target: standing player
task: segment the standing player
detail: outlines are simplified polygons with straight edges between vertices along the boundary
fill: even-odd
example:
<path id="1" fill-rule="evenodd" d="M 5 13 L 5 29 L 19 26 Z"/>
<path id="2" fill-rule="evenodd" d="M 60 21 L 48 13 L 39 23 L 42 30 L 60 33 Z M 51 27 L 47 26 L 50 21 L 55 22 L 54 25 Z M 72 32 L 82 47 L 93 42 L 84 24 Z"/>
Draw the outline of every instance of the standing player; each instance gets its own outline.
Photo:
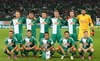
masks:
<path id="1" fill-rule="evenodd" d="M 25 19 L 24 18 L 19 15 L 21 15 L 20 11 L 16 11 L 15 14 L 15 16 L 10 23 L 10 30 L 15 30 L 14 31 L 14 35 L 17 39 L 19 44 L 21 44 L 22 35 L 22 31 L 23 21 L 25 21 Z M 12 28 L 13 25 L 13 29 Z"/>
<path id="2" fill-rule="evenodd" d="M 78 40 L 79 40 L 83 37 L 83 33 L 84 31 L 88 31 L 89 34 L 87 35 L 90 36 L 90 26 L 88 25 L 91 25 L 92 29 L 93 30 L 94 30 L 93 27 L 92 19 L 91 19 L 90 15 L 86 14 L 86 10 L 84 9 L 82 9 L 81 13 L 83 13 L 77 16 L 77 17 L 79 21 L 80 26 L 79 31 Z"/>
<path id="3" fill-rule="evenodd" d="M 56 49 L 57 52 L 60 53 L 61 57 L 62 60 L 64 58 L 64 54 L 68 54 L 70 51 L 72 54 L 71 59 L 74 59 L 73 56 L 76 51 L 76 48 L 74 46 L 74 40 L 70 37 L 69 36 L 69 32 L 67 31 L 64 32 L 64 36 L 60 41 L 58 47 Z"/>
<path id="4" fill-rule="evenodd" d="M 77 48 L 77 40 L 78 42 L 77 37 L 77 33 L 76 29 L 77 23 L 78 21 L 76 17 L 74 17 L 74 11 L 70 11 L 70 18 L 64 23 L 68 23 L 68 30 L 70 34 L 70 38 L 71 36 L 73 38 L 75 43 L 75 47 Z"/>
<path id="5" fill-rule="evenodd" d="M 52 30 L 52 38 L 55 44 L 56 40 L 57 40 L 58 44 L 61 38 L 61 30 L 60 30 L 62 23 L 62 19 L 60 17 L 58 10 L 55 10 L 54 13 L 54 18 L 52 18 L 52 25 L 53 23 Z"/>
<path id="6" fill-rule="evenodd" d="M 28 55 L 28 54 L 31 50 L 33 53 L 33 57 L 36 57 L 36 55 L 38 51 L 37 43 L 36 40 L 32 35 L 32 31 L 31 30 L 27 30 L 27 35 L 22 41 L 22 47 L 20 48 L 21 54 L 21 56 L 23 56 L 23 52 L 27 57 Z"/>
<path id="7" fill-rule="evenodd" d="M 5 52 L 8 56 L 8 60 L 10 58 L 12 53 L 14 52 L 14 58 L 17 59 L 18 49 L 18 43 L 17 39 L 13 36 L 13 31 L 10 31 L 9 33 L 9 37 L 6 39 L 5 44 L 5 49 L 4 54 Z"/>
<path id="8" fill-rule="evenodd" d="M 45 32 L 49 32 L 49 27 L 51 24 L 52 23 L 50 18 L 48 18 L 46 12 L 42 12 L 42 17 L 38 18 L 37 21 L 38 22 L 40 22 L 40 31 L 39 42 L 43 37 L 44 39 L 44 34 Z"/>
<path id="9" fill-rule="evenodd" d="M 32 32 L 32 37 L 33 35 L 36 39 L 36 19 L 35 21 L 33 12 L 29 12 L 28 17 L 26 20 L 26 22 L 27 30 L 31 30 Z"/>
<path id="10" fill-rule="evenodd" d="M 88 60 L 89 59 L 93 58 L 92 57 L 92 55 L 94 51 L 93 47 L 93 43 L 92 38 L 91 38 L 87 35 L 89 34 L 88 31 L 84 31 L 84 36 L 85 37 L 81 38 L 80 42 L 80 46 L 78 50 L 78 51 L 80 55 L 81 59 L 84 59 L 84 57 L 83 53 L 89 52 Z"/>
<path id="11" fill-rule="evenodd" d="M 46 31 L 44 35 L 45 37 L 41 39 L 40 44 L 40 49 L 38 50 L 42 51 L 45 50 L 50 50 L 51 54 L 51 57 L 54 53 L 54 44 L 52 39 L 50 38 L 49 37 L 49 33 L 47 32 Z"/>

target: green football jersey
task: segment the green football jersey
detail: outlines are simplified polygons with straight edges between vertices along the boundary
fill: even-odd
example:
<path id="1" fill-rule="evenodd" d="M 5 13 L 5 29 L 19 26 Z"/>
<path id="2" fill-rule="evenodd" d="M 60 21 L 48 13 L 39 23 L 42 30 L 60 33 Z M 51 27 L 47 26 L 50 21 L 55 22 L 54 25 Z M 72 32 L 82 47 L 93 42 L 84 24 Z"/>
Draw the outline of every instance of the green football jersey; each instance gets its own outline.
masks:
<path id="1" fill-rule="evenodd" d="M 54 46 L 53 40 L 50 38 L 47 40 L 44 38 L 43 37 L 40 41 L 40 46 L 43 46 L 45 47 L 43 48 L 47 48 L 45 49 L 52 47 L 50 46 Z M 45 46 L 43 45 L 48 44 L 48 46 Z"/>
<path id="2" fill-rule="evenodd" d="M 83 44 L 83 48 L 85 48 L 85 49 L 90 47 L 90 44 L 93 44 L 92 38 L 88 37 L 89 38 L 85 38 L 83 37 L 80 41 L 81 44 Z"/>
<path id="3" fill-rule="evenodd" d="M 37 44 L 35 37 L 31 36 L 29 39 L 27 36 L 24 38 L 23 37 L 22 44 L 25 45 L 27 47 L 32 47 Z"/>
<path id="4" fill-rule="evenodd" d="M 26 22 L 26 24 L 27 30 L 31 30 L 32 31 L 32 35 L 36 35 L 36 20 L 32 19 L 28 19 L 27 17 Z M 33 25 L 32 26 L 28 24 L 33 23 Z"/>
<path id="5" fill-rule="evenodd" d="M 76 28 L 78 21 L 79 20 L 75 17 L 74 17 L 72 18 L 71 18 L 65 21 L 65 23 L 68 23 L 68 30 L 70 34 L 76 33 L 77 34 Z M 73 24 L 70 23 L 73 22 Z"/>
<path id="6" fill-rule="evenodd" d="M 12 19 L 11 23 L 10 21 L 10 26 L 13 26 L 14 32 L 14 34 L 22 34 L 22 30 L 23 22 L 26 21 L 25 18 L 21 17 L 18 19 Z M 15 23 L 20 22 L 20 24 L 17 24 Z"/>
<path id="7" fill-rule="evenodd" d="M 73 46 L 74 46 L 74 42 L 73 38 L 69 37 L 68 39 L 64 38 L 61 38 L 60 43 L 59 41 L 60 46 L 67 48 L 69 48 Z M 67 45 L 68 44 L 70 45 Z"/>
<path id="8" fill-rule="evenodd" d="M 52 23 L 50 18 L 45 18 L 44 20 L 41 16 L 40 18 L 37 18 L 37 22 L 41 23 L 40 24 L 40 33 L 44 33 L 49 31 L 49 27 L 51 24 Z M 43 22 L 46 22 L 46 24 L 43 24 Z"/>
<path id="9" fill-rule="evenodd" d="M 59 18 L 52 18 L 52 34 L 57 34 L 61 32 L 60 27 L 61 29 L 62 24 L 62 20 Z M 56 22 L 58 22 L 58 24 L 53 24 Z"/>
<path id="10" fill-rule="evenodd" d="M 13 37 L 11 40 L 9 37 L 7 39 L 6 37 L 5 44 L 7 47 L 13 47 L 11 48 L 17 47 L 15 46 L 19 43 L 18 42 L 17 38 Z"/>

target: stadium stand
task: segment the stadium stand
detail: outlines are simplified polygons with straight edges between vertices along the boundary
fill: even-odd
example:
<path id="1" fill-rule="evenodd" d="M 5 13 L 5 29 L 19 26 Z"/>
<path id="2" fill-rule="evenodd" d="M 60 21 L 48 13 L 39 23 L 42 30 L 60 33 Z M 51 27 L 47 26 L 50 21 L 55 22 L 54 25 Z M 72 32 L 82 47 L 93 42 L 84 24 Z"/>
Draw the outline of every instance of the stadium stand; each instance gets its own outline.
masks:
<path id="1" fill-rule="evenodd" d="M 90 14 L 95 21 L 96 16 L 97 17 L 100 17 L 100 1 L 98 0 L 0 0 L 0 21 L 9 20 L 11 20 L 13 18 L 15 10 L 20 9 L 18 10 L 22 11 L 22 16 L 26 16 L 28 12 L 28 11 L 33 10 L 35 15 L 35 17 L 37 17 L 41 15 L 41 11 L 46 10 L 48 14 L 48 16 L 53 17 L 53 10 L 58 9 L 60 11 L 61 17 L 65 18 L 68 17 L 69 12 L 70 10 L 74 10 L 77 16 L 79 14 L 81 9 L 84 7 L 86 8 L 88 14 Z"/>

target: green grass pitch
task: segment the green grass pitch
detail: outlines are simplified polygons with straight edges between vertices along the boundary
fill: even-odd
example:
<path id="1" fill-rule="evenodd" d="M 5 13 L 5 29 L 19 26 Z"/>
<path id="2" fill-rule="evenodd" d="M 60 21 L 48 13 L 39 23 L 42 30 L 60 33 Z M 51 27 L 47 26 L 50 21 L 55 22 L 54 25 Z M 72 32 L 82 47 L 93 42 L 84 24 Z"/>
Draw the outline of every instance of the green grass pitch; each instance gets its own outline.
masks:
<path id="1" fill-rule="evenodd" d="M 95 27 L 95 36 L 91 38 L 93 38 L 94 48 L 95 50 L 93 56 L 95 57 L 91 60 L 90 60 L 87 58 L 88 54 L 85 54 L 85 59 L 81 60 L 80 58 L 75 58 L 74 60 L 70 60 L 70 56 L 62 60 L 60 59 L 60 55 L 56 52 L 55 51 L 54 57 L 50 58 L 49 60 L 45 60 L 40 57 L 34 58 L 32 57 L 32 53 L 30 53 L 30 57 L 27 58 L 23 57 L 23 59 L 20 55 L 20 52 L 18 55 L 18 59 L 16 59 L 16 60 L 12 58 L 8 59 L 7 60 L 7 56 L 8 55 L 4 54 L 3 50 L 4 52 L 4 46 L 5 38 L 9 36 L 8 35 L 9 29 L 0 29 L 0 61 L 100 61 L 100 29 L 96 29 Z M 39 29 L 37 29 L 37 36 L 36 34 L 37 38 L 36 38 L 38 42 L 39 35 Z M 24 29 L 23 32 L 23 37 L 24 37 L 26 33 L 26 29 Z M 63 36 L 63 32 L 67 30 L 68 29 L 61 29 L 62 33 L 62 37 Z M 58 44 L 56 42 L 55 47 L 56 48 Z M 50 30 L 50 34 L 51 34 L 51 28 Z M 39 54 L 38 52 L 37 57 Z M 51 36 L 52 35 L 50 35 L 50 36 Z M 39 44 L 40 43 L 38 43 L 38 44 Z"/>

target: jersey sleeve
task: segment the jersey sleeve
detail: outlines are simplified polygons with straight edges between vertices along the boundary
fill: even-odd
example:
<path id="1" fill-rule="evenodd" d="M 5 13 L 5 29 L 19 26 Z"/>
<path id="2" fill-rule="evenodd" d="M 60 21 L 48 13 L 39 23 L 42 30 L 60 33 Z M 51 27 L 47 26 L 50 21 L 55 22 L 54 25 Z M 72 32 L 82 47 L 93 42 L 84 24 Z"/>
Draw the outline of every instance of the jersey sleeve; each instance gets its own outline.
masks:
<path id="1" fill-rule="evenodd" d="M 18 42 L 17 38 L 14 38 L 15 43 L 17 46 Z"/>
<path id="2" fill-rule="evenodd" d="M 9 44 L 8 43 L 7 38 L 5 41 L 5 45 Z"/>
<path id="3" fill-rule="evenodd" d="M 79 22 L 77 18 L 76 19 L 76 23 L 79 24 Z"/>
<path id="4" fill-rule="evenodd" d="M 40 23 L 40 18 L 36 18 L 36 22 L 39 23 Z"/>
<path id="5" fill-rule="evenodd" d="M 22 39 L 22 43 L 24 46 L 25 42 L 25 39 Z"/>
<path id="6" fill-rule="evenodd" d="M 90 38 L 90 44 L 94 43 L 93 42 L 92 38 Z"/>
<path id="7" fill-rule="evenodd" d="M 35 38 L 33 38 L 33 42 L 35 46 L 37 43 Z"/>
<path id="8" fill-rule="evenodd" d="M 60 19 L 60 27 L 63 26 L 63 19 Z"/>
<path id="9" fill-rule="evenodd" d="M 41 39 L 40 42 L 40 46 L 44 45 L 43 44 L 42 40 L 43 42 L 43 39 Z"/>
<path id="10" fill-rule="evenodd" d="M 82 43 L 82 38 L 80 41 L 81 45 Z"/>
<path id="11" fill-rule="evenodd" d="M 13 24 L 13 20 L 11 20 L 10 25 L 11 27 Z"/>
<path id="12" fill-rule="evenodd" d="M 72 45 L 74 45 L 74 40 L 72 38 L 71 41 Z"/>
<path id="13" fill-rule="evenodd" d="M 63 23 L 64 25 L 68 25 L 68 20 L 64 20 Z"/>
<path id="14" fill-rule="evenodd" d="M 23 23 L 27 21 L 26 20 L 23 16 L 19 22 L 21 22 L 22 25 Z"/>
<path id="15" fill-rule="evenodd" d="M 93 26 L 93 23 L 91 17 L 89 15 L 89 20 L 90 26 L 94 27 Z"/>
<path id="16" fill-rule="evenodd" d="M 23 17 L 23 23 L 26 24 L 26 19 L 27 18 Z"/>
<path id="17" fill-rule="evenodd" d="M 54 47 L 54 43 L 52 39 L 50 39 L 52 47 L 53 45 Z"/>
<path id="18" fill-rule="evenodd" d="M 52 21 L 50 17 L 49 19 L 49 23 L 47 24 L 51 25 L 52 23 Z"/>
<path id="19" fill-rule="evenodd" d="M 79 20 L 79 14 L 76 18 Z"/>

